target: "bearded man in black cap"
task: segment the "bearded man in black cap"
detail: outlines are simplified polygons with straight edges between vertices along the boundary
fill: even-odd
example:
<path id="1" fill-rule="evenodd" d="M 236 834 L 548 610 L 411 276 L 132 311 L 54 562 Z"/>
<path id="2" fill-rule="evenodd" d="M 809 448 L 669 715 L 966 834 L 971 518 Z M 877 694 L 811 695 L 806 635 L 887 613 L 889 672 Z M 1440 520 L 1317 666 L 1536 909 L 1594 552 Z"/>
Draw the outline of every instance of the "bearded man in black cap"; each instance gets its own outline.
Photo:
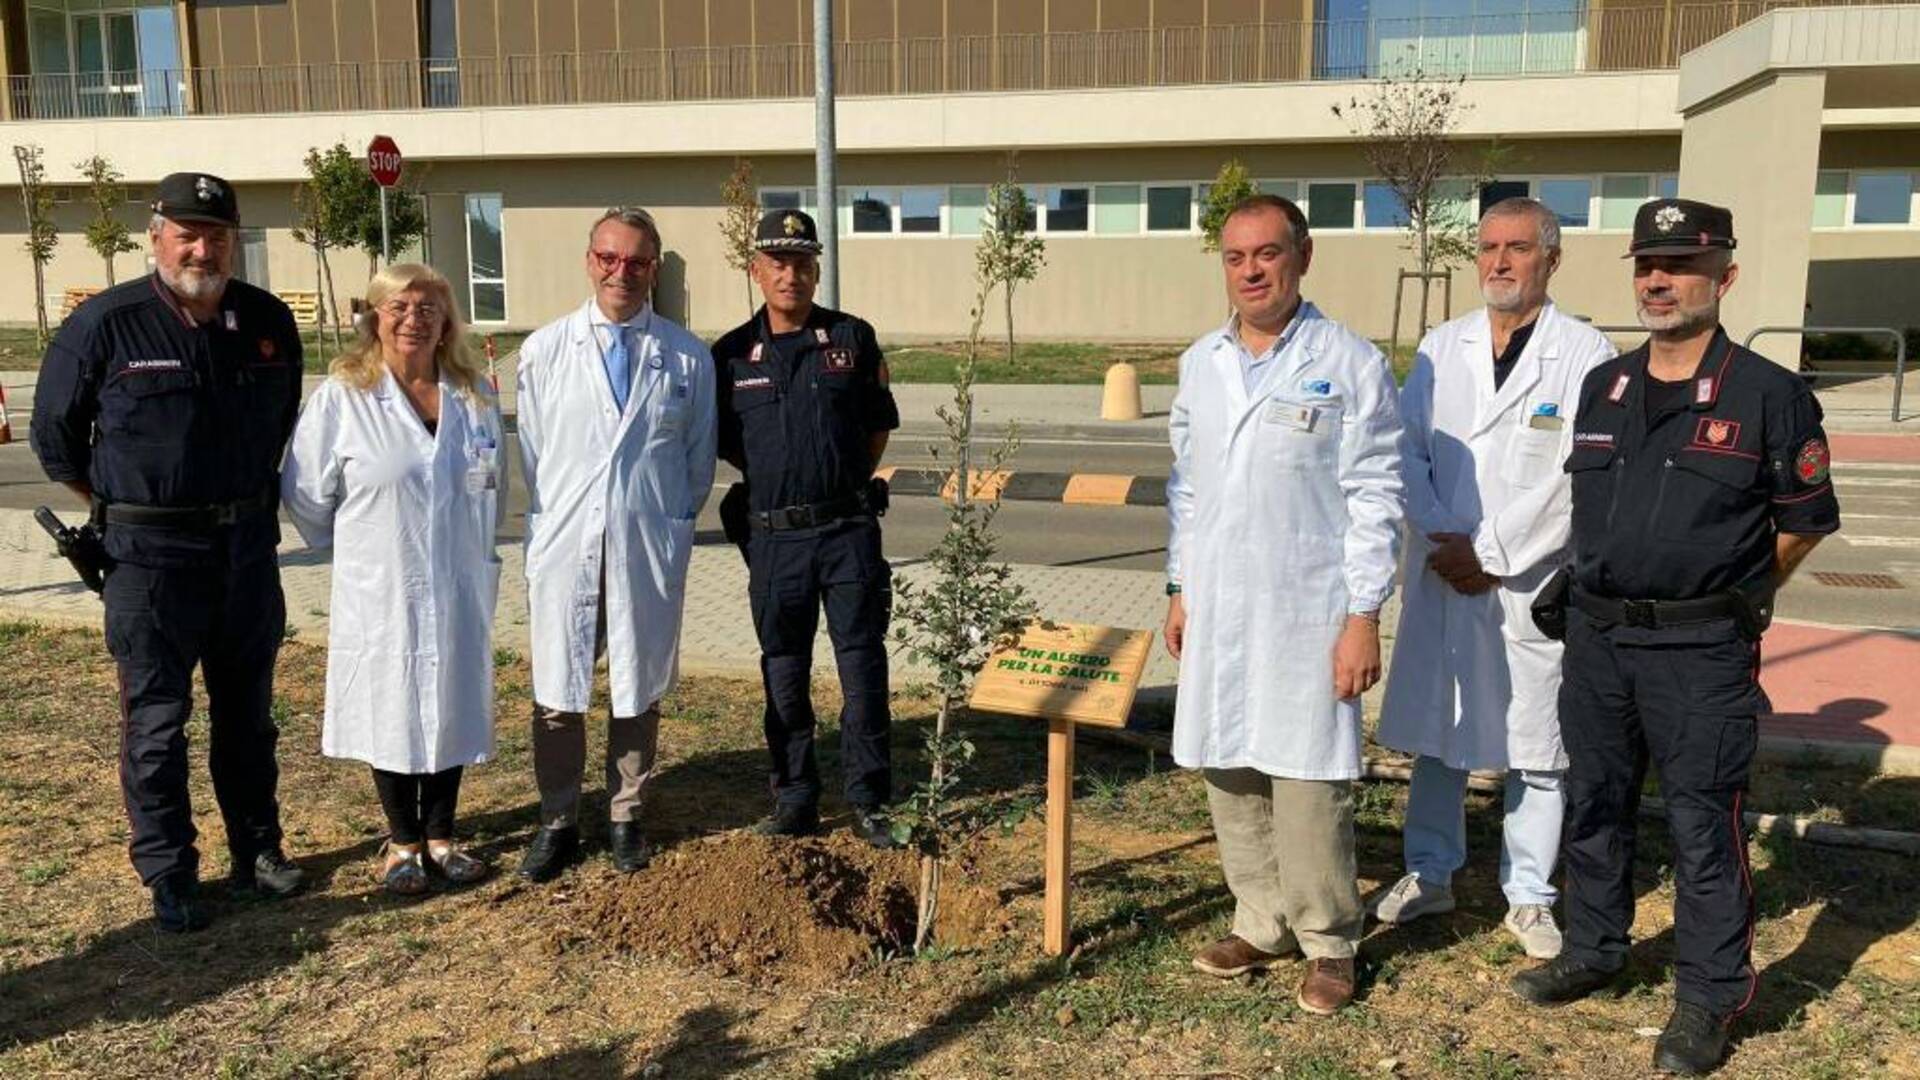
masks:
<path id="1" fill-rule="evenodd" d="M 818 830 L 821 787 L 814 749 L 815 720 L 809 693 L 813 644 L 821 608 L 825 612 L 842 688 L 841 755 L 854 831 L 876 847 L 893 847 L 883 812 L 891 794 L 886 633 L 891 611 L 891 575 L 882 551 L 879 517 L 885 511 L 885 485 L 874 473 L 899 418 L 873 328 L 861 319 L 814 305 L 821 247 L 812 217 L 796 210 L 775 210 L 760 221 L 751 273 L 766 302 L 750 321 L 714 342 L 720 457 L 742 470 L 746 483 L 722 505 L 747 556 L 752 615 L 763 654 L 764 726 L 770 752 L 774 811 L 760 831 L 779 836 L 807 835 Z"/>
<path id="2" fill-rule="evenodd" d="M 120 779 L 131 828 L 130 852 L 162 929 L 178 932 L 204 928 L 210 915 L 197 890 L 198 856 L 188 785 L 187 723 L 192 711 L 192 675 L 200 667 L 208 696 L 210 772 L 231 855 L 231 884 L 248 892 L 284 897 L 298 890 L 304 873 L 283 854 L 277 802 L 276 727 L 270 715 L 273 667 L 286 622 L 277 564 L 278 464 L 296 418 L 301 392 L 301 343 L 293 315 L 276 297 L 230 277 L 239 213 L 231 185 L 207 174 L 175 173 L 159 183 L 148 230 L 156 271 L 89 298 L 63 323 L 44 356 L 37 385 L 31 441 L 47 475 L 85 499 L 106 551 L 105 635 L 119 672 L 121 719 Z"/>
<path id="3" fill-rule="evenodd" d="M 1650 761 L 1656 768 L 1672 838 L 1675 885 L 1675 1008 L 1655 1046 L 1654 1068 L 1689 1075 L 1711 1071 L 1723 1060 L 1730 1025 L 1754 998 L 1753 900 L 1741 806 L 1757 741 L 1756 716 L 1770 707 L 1758 681 L 1759 649 L 1777 591 L 1822 538 L 1840 527 L 1820 406 L 1797 375 L 1732 342 L 1718 321 L 1720 300 L 1738 279 L 1731 213 L 1686 199 L 1658 199 L 1638 211 L 1630 252 L 1639 319 L 1652 335 L 1644 345 L 1594 369 L 1584 381 L 1566 471 L 1572 475 L 1572 580 L 1565 609 L 1560 722 L 1570 765 L 1565 777 L 1565 944 L 1560 957 L 1513 979 L 1514 992 L 1537 1004 L 1556 1004 L 1580 998 L 1613 981 L 1626 963 L 1635 898 L 1632 869 L 1638 799 Z"/>

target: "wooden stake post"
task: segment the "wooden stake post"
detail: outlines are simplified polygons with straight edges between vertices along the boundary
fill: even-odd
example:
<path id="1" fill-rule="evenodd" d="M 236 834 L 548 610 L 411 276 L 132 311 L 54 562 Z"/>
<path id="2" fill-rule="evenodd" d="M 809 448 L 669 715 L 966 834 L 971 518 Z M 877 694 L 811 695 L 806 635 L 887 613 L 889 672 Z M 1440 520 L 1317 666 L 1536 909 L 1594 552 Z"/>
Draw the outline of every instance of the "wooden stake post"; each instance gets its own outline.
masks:
<path id="1" fill-rule="evenodd" d="M 968 705 L 977 711 L 1043 718 L 1049 721 L 1043 948 L 1050 955 L 1065 955 L 1071 948 L 1071 818 L 1076 724 L 1124 728 L 1151 648 L 1153 631 L 1043 622 L 1031 625 L 1015 645 L 993 655 L 976 683 Z"/>

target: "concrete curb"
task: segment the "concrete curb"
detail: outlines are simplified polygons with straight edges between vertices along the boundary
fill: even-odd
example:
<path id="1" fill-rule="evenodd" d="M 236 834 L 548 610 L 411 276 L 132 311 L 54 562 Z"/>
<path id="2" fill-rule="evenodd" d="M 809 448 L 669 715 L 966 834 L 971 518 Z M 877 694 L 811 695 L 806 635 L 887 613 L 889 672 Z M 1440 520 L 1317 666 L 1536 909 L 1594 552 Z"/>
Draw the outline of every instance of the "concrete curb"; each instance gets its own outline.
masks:
<path id="1" fill-rule="evenodd" d="M 971 471 L 968 490 L 976 497 L 1016 501 L 1037 501 L 1069 505 L 1165 507 L 1167 477 L 1117 474 L 1000 471 Z M 884 466 L 877 474 L 888 481 L 891 493 L 896 496 L 950 497 L 953 491 L 947 471 Z"/>

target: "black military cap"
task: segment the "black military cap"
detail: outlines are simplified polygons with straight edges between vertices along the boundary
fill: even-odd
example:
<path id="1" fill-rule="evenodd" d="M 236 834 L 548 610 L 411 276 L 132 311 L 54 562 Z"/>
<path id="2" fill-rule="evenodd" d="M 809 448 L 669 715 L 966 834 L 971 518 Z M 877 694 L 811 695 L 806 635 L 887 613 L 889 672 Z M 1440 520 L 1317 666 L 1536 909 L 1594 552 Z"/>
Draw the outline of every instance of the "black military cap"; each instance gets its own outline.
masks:
<path id="1" fill-rule="evenodd" d="M 756 233 L 755 250 L 766 252 L 799 252 L 818 255 L 822 250 L 815 222 L 811 216 L 799 210 L 773 210 L 761 217 Z"/>
<path id="2" fill-rule="evenodd" d="M 1724 208 L 1693 200 L 1677 198 L 1659 198 L 1642 205 L 1636 215 L 1628 257 L 1647 255 L 1685 255 L 1713 248 L 1732 249 L 1736 247 L 1731 212 Z"/>
<path id="3" fill-rule="evenodd" d="M 203 222 L 231 226 L 240 224 L 236 197 L 230 184 L 221 178 L 204 173 L 182 172 L 168 175 L 160 181 L 150 208 L 154 212 L 173 220 Z"/>

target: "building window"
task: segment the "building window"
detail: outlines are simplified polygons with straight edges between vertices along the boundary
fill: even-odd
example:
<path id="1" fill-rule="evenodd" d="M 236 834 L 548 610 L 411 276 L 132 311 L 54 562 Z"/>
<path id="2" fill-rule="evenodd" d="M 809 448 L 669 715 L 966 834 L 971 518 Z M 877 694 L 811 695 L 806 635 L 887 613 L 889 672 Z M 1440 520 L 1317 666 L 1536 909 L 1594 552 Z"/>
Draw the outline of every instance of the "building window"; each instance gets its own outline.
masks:
<path id="1" fill-rule="evenodd" d="M 1569 0 L 1317 0 L 1315 7 L 1315 77 L 1323 79 L 1366 78 L 1419 71 L 1428 75 L 1490 75 L 1574 71 L 1582 67 L 1585 9 Z"/>
<path id="2" fill-rule="evenodd" d="M 1548 179 L 1539 182 L 1539 200 L 1555 213 L 1560 225 L 1565 228 L 1586 228 L 1590 221 L 1590 206 L 1592 191 L 1592 180 L 1585 178 L 1573 179 Z"/>
<path id="3" fill-rule="evenodd" d="M 986 213 L 986 188 L 979 186 L 956 186 L 949 189 L 949 234 L 959 236 L 977 236 L 981 234 Z"/>
<path id="4" fill-rule="evenodd" d="M 1857 225 L 1908 224 L 1912 219 L 1913 174 L 1905 172 L 1855 172 L 1853 176 L 1854 197 L 1852 222 Z"/>
<path id="5" fill-rule="evenodd" d="M 1105 235 L 1133 234 L 1140 231 L 1141 189 L 1140 185 L 1099 185 L 1094 190 L 1094 232 Z"/>
<path id="6" fill-rule="evenodd" d="M 1377 181 L 1368 181 L 1363 188 L 1364 223 L 1368 229 L 1394 229 L 1406 227 L 1411 223 L 1411 218 L 1397 194 L 1389 184 Z"/>
<path id="7" fill-rule="evenodd" d="M 893 207 L 898 197 L 892 189 L 868 188 L 850 189 L 848 199 L 851 210 L 851 232 L 855 234 L 874 234 L 894 232 Z"/>
<path id="8" fill-rule="evenodd" d="M 1151 186 L 1146 189 L 1146 230 L 1151 231 L 1191 231 L 1192 225 L 1193 189 L 1191 185 L 1173 186 Z"/>
<path id="9" fill-rule="evenodd" d="M 504 275 L 504 236 L 502 214 L 502 197 L 498 194 L 469 194 L 465 200 L 467 228 L 468 269 L 471 322 L 505 322 L 507 309 Z"/>
<path id="10" fill-rule="evenodd" d="M 1351 229 L 1355 222 L 1355 184 L 1347 182 L 1331 183 L 1308 183 L 1307 188 L 1307 214 L 1310 231 L 1329 229 Z"/>
<path id="11" fill-rule="evenodd" d="M 1663 174 L 1655 178 L 1657 198 L 1668 199 L 1677 198 L 1679 193 L 1678 178 L 1676 174 Z"/>
<path id="12" fill-rule="evenodd" d="M 271 291 L 267 258 L 267 236 L 265 228 L 243 227 L 238 230 L 238 257 L 235 261 L 235 277 L 264 290 Z"/>
<path id="13" fill-rule="evenodd" d="M 817 202 L 814 188 L 767 188 L 760 191 L 758 197 L 762 213 L 779 210 L 798 210 L 811 216 L 815 215 Z"/>
<path id="14" fill-rule="evenodd" d="M 1604 176 L 1601 181 L 1601 203 L 1600 228 L 1610 230 L 1630 230 L 1640 206 L 1648 200 L 1652 187 L 1651 177 L 1644 175 Z"/>
<path id="15" fill-rule="evenodd" d="M 1085 187 L 1053 187 L 1045 190 L 1046 232 L 1067 232 L 1082 233 L 1088 231 L 1091 190 Z"/>
<path id="16" fill-rule="evenodd" d="M 938 188 L 904 189 L 900 197 L 900 229 L 901 233 L 936 234 L 941 232 L 942 193 Z"/>
<path id="17" fill-rule="evenodd" d="M 1529 196 L 1531 191 L 1529 183 L 1523 180 L 1494 180 L 1483 185 L 1480 192 L 1478 207 L 1478 214 L 1483 216 L 1490 207 L 1507 198 Z"/>
<path id="18" fill-rule="evenodd" d="M 1821 171 L 1817 173 L 1812 225 L 1818 228 L 1835 228 L 1844 226 L 1847 221 L 1847 200 L 1848 174 L 1844 171 Z"/>
<path id="19" fill-rule="evenodd" d="M 1021 227 L 1024 232 L 1031 233 L 1039 230 L 1038 220 L 1039 208 L 1043 201 L 1040 189 L 1023 185 L 1020 190 L 1025 199 Z"/>

